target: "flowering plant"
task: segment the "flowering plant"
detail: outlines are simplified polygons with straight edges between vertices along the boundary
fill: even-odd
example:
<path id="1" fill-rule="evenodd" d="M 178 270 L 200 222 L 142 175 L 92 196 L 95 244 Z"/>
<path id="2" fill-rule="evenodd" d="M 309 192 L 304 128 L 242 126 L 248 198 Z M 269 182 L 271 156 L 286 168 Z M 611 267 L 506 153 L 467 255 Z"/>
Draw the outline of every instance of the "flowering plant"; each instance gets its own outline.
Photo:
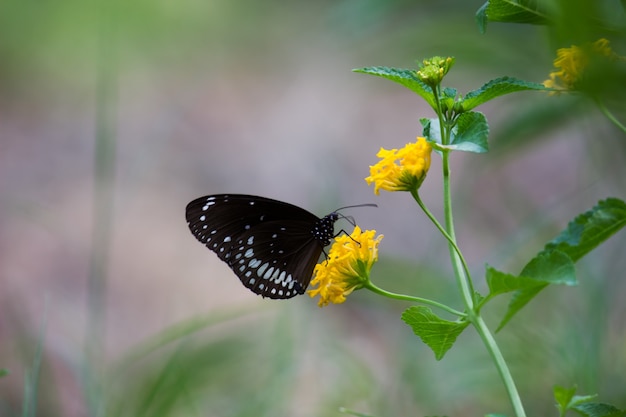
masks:
<path id="1" fill-rule="evenodd" d="M 484 271 L 488 292 L 482 293 L 475 289 L 475 283 L 456 238 L 452 207 L 450 157 L 454 151 L 484 153 L 488 151 L 487 137 L 489 129 L 486 117 L 474 108 L 499 96 L 525 90 L 550 92 L 555 86 L 554 82 L 545 85 L 506 77 L 495 79 L 475 90 L 460 96 L 455 89 L 443 87 L 442 82 L 454 63 L 454 58 L 434 57 L 423 61 L 417 70 L 380 67 L 366 67 L 354 71 L 388 79 L 403 85 L 423 98 L 435 112 L 436 117 L 421 119 L 422 135 L 401 149 L 382 149 L 378 152 L 379 162 L 371 166 L 366 182 L 374 187 L 374 194 L 379 195 L 381 190 L 392 192 L 408 192 L 448 243 L 453 272 L 462 302 L 462 309 L 456 309 L 438 301 L 405 294 L 395 294 L 377 287 L 370 279 L 370 271 L 378 256 L 378 245 L 383 236 L 375 237 L 375 231 L 361 232 L 358 226 L 352 236 L 341 236 L 330 250 L 328 260 L 318 265 L 312 284 L 320 286 L 308 292 L 312 297 L 320 295 L 319 306 L 344 302 L 349 294 L 358 289 L 365 288 L 386 297 L 417 303 L 402 312 L 402 319 L 425 344 L 431 348 L 437 360 L 441 360 L 457 341 L 458 336 L 470 327 L 478 333 L 500 376 L 508 394 L 515 416 L 526 417 L 524 406 L 513 377 L 492 331 L 483 317 L 483 311 L 495 297 L 511 294 L 510 302 L 501 317 L 496 331 L 503 329 L 517 313 L 545 288 L 551 285 L 577 285 L 574 263 L 626 225 L 626 202 L 616 198 L 607 198 L 574 219 L 517 273 L 504 272 L 488 265 Z M 624 416 L 626 412 L 611 405 L 593 402 L 593 396 L 575 396 L 576 388 L 568 389 L 556 386 L 553 392 L 561 415 L 571 409 L 592 417 L 609 416 Z M 443 195 L 443 223 L 429 210 L 419 194 L 419 190 L 427 175 L 433 149 L 442 159 Z M 431 307 L 439 309 L 456 316 L 456 321 L 441 318 Z M 552 73 L 551 80 L 564 76 Z M 344 410 L 355 415 L 362 414 Z"/>

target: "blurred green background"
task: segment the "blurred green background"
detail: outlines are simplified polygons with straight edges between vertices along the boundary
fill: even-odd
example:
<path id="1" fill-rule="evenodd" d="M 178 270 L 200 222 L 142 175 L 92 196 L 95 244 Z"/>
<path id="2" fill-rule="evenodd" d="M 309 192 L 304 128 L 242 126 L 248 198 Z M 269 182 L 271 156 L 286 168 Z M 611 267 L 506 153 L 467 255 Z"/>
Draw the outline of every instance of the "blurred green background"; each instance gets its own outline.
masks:
<path id="1" fill-rule="evenodd" d="M 486 35 L 479 34 L 473 17 L 481 2 L 382 0 L 298 1 L 206 0 L 109 2 L 6 0 L 0 3 L 0 366 L 11 373 L 0 379 L 0 416 L 336 416 L 341 406 L 378 416 L 448 415 L 477 416 L 490 412 L 512 413 L 503 386 L 478 337 L 469 329 L 440 363 L 398 318 L 407 305 L 357 291 L 345 304 L 321 309 L 307 296 L 284 302 L 264 300 L 245 289 L 222 261 L 192 238 L 182 214 L 187 202 L 201 195 L 228 192 L 257 194 L 291 202 L 321 215 L 343 205 L 376 202 L 380 208 L 350 211 L 361 226 L 385 234 L 372 278 L 382 288 L 433 298 L 462 309 L 449 266 L 446 244 L 405 193 L 374 196 L 363 180 L 380 147 L 401 147 L 421 132 L 418 118 L 434 116 L 416 95 L 392 83 L 350 71 L 354 68 L 376 65 L 415 68 L 415 61 L 434 55 L 456 56 L 456 64 L 445 82 L 465 93 L 502 74 L 541 83 L 552 69 L 555 48 L 569 46 L 568 37 L 536 26 L 490 24 Z M 626 138 L 583 99 L 524 93 L 501 98 L 480 108 L 491 122 L 490 154 L 453 155 L 453 188 L 458 240 L 481 291 L 485 263 L 514 273 L 571 219 L 607 196 L 626 196 Z M 579 385 L 579 393 L 600 393 L 600 399 L 626 409 L 626 256 L 626 234 L 618 234 L 577 265 L 579 288 L 548 288 L 497 336 L 530 416 L 553 414 L 552 385 Z M 101 120 L 110 120 L 115 188 L 94 200 L 94 166 L 107 160 L 95 143 Z M 430 174 L 422 188 L 423 199 L 437 215 L 441 208 L 440 160 L 434 155 Z M 503 298 L 487 308 L 487 320 L 494 328 L 507 303 Z M 98 285 L 88 284 L 93 264 L 104 267 Z M 626 56 L 620 33 L 614 33 L 613 49 Z M 616 115 L 624 122 L 623 102 L 618 99 Z"/>

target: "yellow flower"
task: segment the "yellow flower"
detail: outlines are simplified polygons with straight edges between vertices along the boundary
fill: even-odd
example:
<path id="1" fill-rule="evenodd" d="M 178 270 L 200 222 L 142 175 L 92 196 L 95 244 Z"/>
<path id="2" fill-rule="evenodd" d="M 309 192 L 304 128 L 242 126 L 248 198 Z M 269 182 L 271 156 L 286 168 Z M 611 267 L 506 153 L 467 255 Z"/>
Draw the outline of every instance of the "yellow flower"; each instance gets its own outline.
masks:
<path id="1" fill-rule="evenodd" d="M 337 304 L 345 302 L 347 296 L 355 290 L 363 287 L 369 280 L 369 274 L 373 265 L 378 259 L 378 245 L 383 236 L 382 234 L 375 238 L 376 230 L 368 230 L 363 232 L 357 225 L 351 235 L 343 235 L 336 238 L 328 254 L 328 259 L 316 265 L 311 285 L 319 287 L 307 291 L 310 297 L 321 296 L 317 304 L 322 307 L 331 303 Z"/>
<path id="2" fill-rule="evenodd" d="M 365 179 L 368 185 L 374 183 L 375 188 L 374 192 L 378 196 L 380 189 L 391 191 L 410 191 L 418 188 L 424 179 L 430 166 L 430 157 L 432 149 L 429 143 L 422 137 L 418 137 L 416 143 L 407 144 L 404 148 L 388 150 L 381 148 L 377 155 L 381 160 L 376 164 L 370 167 L 370 175 Z"/>
<path id="3" fill-rule="evenodd" d="M 587 43 L 582 46 L 573 45 L 569 48 L 561 48 L 557 50 L 557 57 L 554 61 L 554 67 L 558 70 L 550 73 L 550 78 L 543 83 L 545 87 L 557 90 L 577 90 L 584 78 L 585 74 L 589 69 L 592 64 L 598 64 L 606 66 L 609 62 L 621 58 L 613 52 L 607 39 L 602 38 L 591 44 Z"/>

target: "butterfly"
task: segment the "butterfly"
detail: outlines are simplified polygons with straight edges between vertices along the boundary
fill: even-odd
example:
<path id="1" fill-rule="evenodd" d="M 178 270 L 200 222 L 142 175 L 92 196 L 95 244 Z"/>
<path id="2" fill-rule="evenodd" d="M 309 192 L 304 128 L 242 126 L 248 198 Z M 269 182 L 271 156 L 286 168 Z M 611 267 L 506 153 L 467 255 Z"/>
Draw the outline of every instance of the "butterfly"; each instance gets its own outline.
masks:
<path id="1" fill-rule="evenodd" d="M 300 207 L 288 203 L 259 196 L 236 194 L 220 194 L 201 197 L 190 202 L 186 208 L 186 219 L 191 233 L 229 266 L 245 286 L 256 294 L 273 299 L 287 299 L 304 293 L 312 277 L 314 269 L 324 249 L 336 235 L 334 231 L 334 224 L 340 218 L 351 219 L 342 215 L 337 210 L 321 218 Z M 372 203 L 362 206 L 374 206 Z"/>

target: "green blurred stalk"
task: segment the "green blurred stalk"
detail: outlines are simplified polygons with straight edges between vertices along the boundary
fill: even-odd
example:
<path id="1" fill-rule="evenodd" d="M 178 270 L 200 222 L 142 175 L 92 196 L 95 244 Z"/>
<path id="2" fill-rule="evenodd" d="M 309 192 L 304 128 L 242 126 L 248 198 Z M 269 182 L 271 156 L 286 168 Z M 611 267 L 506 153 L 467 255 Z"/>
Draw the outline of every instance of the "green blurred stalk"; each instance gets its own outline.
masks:
<path id="1" fill-rule="evenodd" d="M 102 361 L 106 339 L 105 335 L 106 325 L 106 295 L 114 201 L 117 93 L 117 64 L 116 60 L 115 1 L 100 0 L 98 21 L 96 69 L 94 183 L 92 231 L 92 244 L 87 292 L 87 313 L 84 369 L 85 373 L 88 403 L 92 416 L 103 415 L 102 396 L 99 388 L 102 372 Z"/>
<path id="2" fill-rule="evenodd" d="M 24 392 L 21 417 L 35 417 L 37 414 L 38 390 L 39 378 L 47 325 L 48 298 L 46 297 L 44 304 L 43 322 L 42 323 L 36 350 L 31 369 L 27 370 L 25 374 Z"/>

